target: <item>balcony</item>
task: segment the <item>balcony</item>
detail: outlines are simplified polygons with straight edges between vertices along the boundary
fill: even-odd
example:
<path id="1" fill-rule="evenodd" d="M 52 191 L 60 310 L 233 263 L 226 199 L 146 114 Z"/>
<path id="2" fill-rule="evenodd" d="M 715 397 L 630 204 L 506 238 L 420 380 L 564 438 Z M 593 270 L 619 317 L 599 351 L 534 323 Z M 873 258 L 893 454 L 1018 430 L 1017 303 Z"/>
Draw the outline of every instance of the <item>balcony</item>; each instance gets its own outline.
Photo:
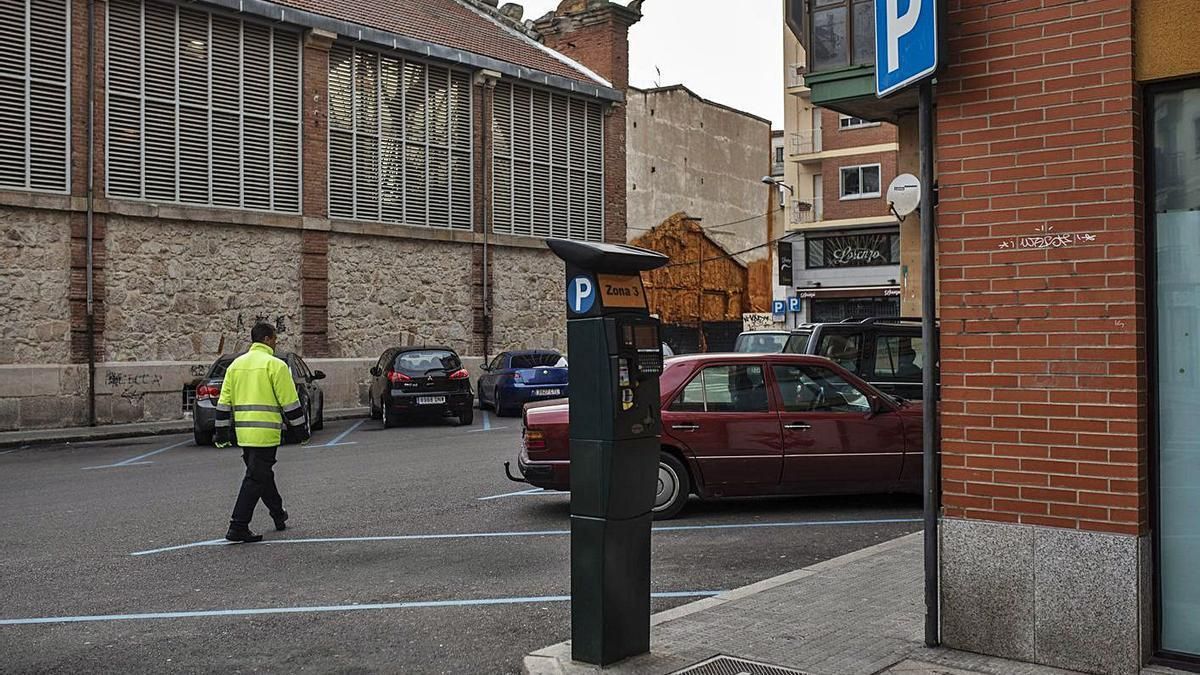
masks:
<path id="1" fill-rule="evenodd" d="M 806 63 L 793 63 L 788 66 L 785 74 L 786 86 L 789 90 L 806 87 L 805 77 L 806 67 Z"/>
<path id="2" fill-rule="evenodd" d="M 801 225 L 819 222 L 823 219 L 822 199 L 819 196 L 808 201 L 792 200 L 789 210 L 789 221 L 791 225 Z"/>
<path id="3" fill-rule="evenodd" d="M 815 154 L 822 152 L 822 138 L 820 129 L 809 129 L 800 131 L 792 132 L 789 135 L 789 154 L 795 157 Z"/>

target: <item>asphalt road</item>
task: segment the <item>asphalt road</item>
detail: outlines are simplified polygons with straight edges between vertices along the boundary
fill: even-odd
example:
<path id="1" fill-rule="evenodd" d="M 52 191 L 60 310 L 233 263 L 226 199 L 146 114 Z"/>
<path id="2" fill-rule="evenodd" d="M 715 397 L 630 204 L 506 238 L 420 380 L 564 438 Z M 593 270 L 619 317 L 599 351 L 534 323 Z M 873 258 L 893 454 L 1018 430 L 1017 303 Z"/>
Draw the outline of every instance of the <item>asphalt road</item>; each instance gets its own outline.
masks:
<path id="1" fill-rule="evenodd" d="M 0 672 L 142 672 L 205 671 L 471 673 L 518 673 L 523 654 L 569 637 L 568 495 L 531 493 L 504 478 L 500 462 L 515 459 L 520 421 L 479 416 L 469 430 L 444 423 L 384 430 L 376 420 L 333 421 L 307 445 L 281 448 L 276 476 L 292 519 L 288 532 L 275 533 L 263 506 L 251 527 L 267 535 L 264 544 L 220 545 L 243 469 L 238 451 L 193 447 L 189 434 L 3 451 L 0 461 Z M 653 592 L 682 595 L 654 599 L 655 612 L 859 549 L 919 529 L 920 504 L 911 497 L 854 497 L 691 503 L 678 519 L 658 524 L 653 537 Z"/>

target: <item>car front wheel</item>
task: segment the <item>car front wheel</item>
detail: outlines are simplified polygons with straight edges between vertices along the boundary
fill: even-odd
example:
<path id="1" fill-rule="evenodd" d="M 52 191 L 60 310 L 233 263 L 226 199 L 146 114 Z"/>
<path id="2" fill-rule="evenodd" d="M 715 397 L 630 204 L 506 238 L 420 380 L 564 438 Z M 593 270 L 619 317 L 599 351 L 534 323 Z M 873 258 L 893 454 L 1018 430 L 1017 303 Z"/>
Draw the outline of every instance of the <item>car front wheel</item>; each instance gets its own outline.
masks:
<path id="1" fill-rule="evenodd" d="M 691 489 L 689 476 L 685 466 L 676 456 L 660 450 L 655 498 L 652 512 L 654 520 L 664 520 L 672 518 L 684 507 L 689 497 Z"/>

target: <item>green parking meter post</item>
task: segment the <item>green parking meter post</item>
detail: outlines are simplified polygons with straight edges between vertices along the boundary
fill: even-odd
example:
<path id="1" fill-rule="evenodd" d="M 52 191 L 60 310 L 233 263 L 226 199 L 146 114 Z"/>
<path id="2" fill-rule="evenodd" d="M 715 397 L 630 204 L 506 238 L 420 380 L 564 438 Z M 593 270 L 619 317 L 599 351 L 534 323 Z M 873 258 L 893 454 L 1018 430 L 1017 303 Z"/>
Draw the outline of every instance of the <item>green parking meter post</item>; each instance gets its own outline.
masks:
<path id="1" fill-rule="evenodd" d="M 640 272 L 661 267 L 668 259 L 659 253 L 625 245 L 585 243 L 551 239 L 546 244 L 566 262 L 568 345 L 571 387 L 570 420 L 572 659 L 604 666 L 650 650 L 650 534 L 661 434 L 659 379 L 663 366 L 659 322 L 649 315 Z"/>

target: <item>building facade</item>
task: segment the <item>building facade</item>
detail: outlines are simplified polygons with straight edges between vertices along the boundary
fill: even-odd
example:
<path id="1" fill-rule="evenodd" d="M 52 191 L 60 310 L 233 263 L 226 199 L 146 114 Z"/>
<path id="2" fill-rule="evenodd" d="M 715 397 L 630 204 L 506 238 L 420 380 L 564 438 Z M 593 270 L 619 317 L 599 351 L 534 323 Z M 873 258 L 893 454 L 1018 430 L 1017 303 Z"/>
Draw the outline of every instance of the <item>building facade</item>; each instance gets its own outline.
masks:
<path id="1" fill-rule="evenodd" d="M 1195 495 L 1200 494 L 1193 405 L 1200 392 L 1195 374 L 1199 211 L 1200 56 L 1188 46 L 1200 23 L 1194 4 L 1169 0 L 988 2 L 984 0 L 951 0 L 944 4 L 945 65 L 936 82 L 936 158 L 941 387 L 941 640 L 947 646 L 1090 672 L 1133 673 L 1152 661 L 1200 671 L 1200 573 L 1195 563 L 1200 539 Z M 854 44 L 854 21 L 843 21 L 859 3 L 845 2 L 825 14 L 806 16 L 797 2 L 793 24 L 813 27 L 808 46 L 829 58 L 807 76 L 814 100 L 846 114 L 900 122 L 903 138 L 912 92 L 878 100 L 872 90 L 873 58 L 842 46 Z"/>
<path id="2" fill-rule="evenodd" d="M 903 289 L 910 284 L 901 257 L 901 224 L 890 212 L 884 194 L 889 183 L 899 173 L 899 147 L 896 126 L 840 113 L 814 105 L 805 77 L 808 70 L 808 54 L 793 33 L 784 27 L 785 114 L 785 144 L 784 190 L 786 231 L 792 233 L 784 242 L 791 247 L 791 278 L 782 280 L 782 295 L 801 298 L 801 312 L 790 312 L 786 319 L 789 326 L 805 322 L 840 321 L 849 317 L 900 316 Z"/>
<path id="3" fill-rule="evenodd" d="M 329 362 L 332 406 L 360 406 L 364 363 L 394 343 L 442 343 L 474 357 L 517 347 L 565 347 L 561 266 L 540 241 L 546 236 L 625 242 L 624 97 L 627 76 L 626 31 L 640 17 L 635 10 L 605 2 L 569 3 L 543 18 L 542 42 L 510 7 L 506 15 L 473 0 L 426 0 L 364 4 L 303 0 L 185 3 L 150 0 L 0 0 L 0 14 L 15 33 L 0 59 L 0 228 L 3 232 L 0 265 L 0 429 L 168 419 L 181 413 L 181 392 L 217 355 L 243 348 L 254 321 L 272 321 L 281 332 L 281 347 Z M 591 44 L 574 61 L 542 43 Z"/>

